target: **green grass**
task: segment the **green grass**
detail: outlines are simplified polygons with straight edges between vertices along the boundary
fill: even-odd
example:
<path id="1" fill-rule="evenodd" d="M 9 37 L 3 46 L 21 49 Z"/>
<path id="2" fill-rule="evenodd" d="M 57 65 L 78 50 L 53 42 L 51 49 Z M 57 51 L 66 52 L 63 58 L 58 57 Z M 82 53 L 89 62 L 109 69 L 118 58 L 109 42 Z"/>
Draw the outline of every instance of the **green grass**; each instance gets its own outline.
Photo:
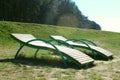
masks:
<path id="1" fill-rule="evenodd" d="M 11 22 L 4 21 L 0 21 L 0 79 L 3 80 L 111 80 L 119 80 L 120 78 L 120 58 L 120 33 L 108 32 L 104 31 L 90 30 L 75 28 L 64 27 L 48 25 L 37 24 L 31 23 Z M 33 35 L 38 38 L 47 39 L 45 40 L 50 40 L 50 35 L 60 35 L 64 36 L 69 39 L 74 38 L 78 39 L 81 38 L 88 39 L 93 41 L 99 45 L 99 46 L 112 52 L 114 57 L 115 58 L 111 61 L 95 61 L 95 66 L 92 67 L 87 69 L 77 69 L 76 66 L 71 63 L 68 63 L 68 68 L 64 69 L 62 66 L 62 62 L 60 58 L 52 56 L 50 51 L 44 50 L 40 50 L 37 56 L 37 60 L 36 60 L 33 58 L 35 50 L 35 49 L 27 47 L 23 48 L 21 52 L 20 51 L 20 56 L 22 56 L 18 58 L 20 59 L 14 60 L 14 56 L 19 46 L 18 42 L 17 42 L 13 39 L 12 39 L 10 35 L 12 33 L 28 33 Z"/>

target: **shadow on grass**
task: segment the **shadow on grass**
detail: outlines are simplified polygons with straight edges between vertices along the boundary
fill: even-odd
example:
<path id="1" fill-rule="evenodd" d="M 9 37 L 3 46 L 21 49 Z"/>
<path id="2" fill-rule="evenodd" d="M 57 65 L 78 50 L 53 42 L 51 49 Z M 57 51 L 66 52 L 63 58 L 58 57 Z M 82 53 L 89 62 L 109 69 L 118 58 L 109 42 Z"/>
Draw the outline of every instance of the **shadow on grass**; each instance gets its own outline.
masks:
<path id="1" fill-rule="evenodd" d="M 80 67 L 78 67 L 75 63 L 71 62 L 68 62 L 67 60 L 67 67 L 64 67 L 63 62 L 62 60 L 58 59 L 55 58 L 55 59 L 39 58 L 41 59 L 29 58 L 23 57 L 19 57 L 16 59 L 11 59 L 13 58 L 9 59 L 1 59 L 0 62 L 7 63 L 7 62 L 11 62 L 17 65 L 21 65 L 32 66 L 42 66 L 42 67 L 46 66 L 56 68 L 60 68 L 64 69 L 68 68 L 79 69 L 88 69 L 93 67 L 94 66 L 95 66 L 93 63 L 88 65 L 84 65 Z"/>
<path id="2" fill-rule="evenodd" d="M 113 59 L 115 57 L 112 56 L 106 57 L 99 55 L 95 56 L 93 55 L 89 55 L 90 57 L 97 61 L 100 61 L 98 60 L 103 61 L 108 61 Z"/>
<path id="3" fill-rule="evenodd" d="M 85 53 L 89 56 L 95 60 L 99 61 L 97 60 L 104 61 L 108 61 L 113 59 L 115 57 L 111 56 L 107 57 L 108 56 L 103 56 L 101 53 L 97 52 L 96 51 L 97 55 L 95 55 L 91 52 L 82 51 L 84 52 L 82 53 Z"/>

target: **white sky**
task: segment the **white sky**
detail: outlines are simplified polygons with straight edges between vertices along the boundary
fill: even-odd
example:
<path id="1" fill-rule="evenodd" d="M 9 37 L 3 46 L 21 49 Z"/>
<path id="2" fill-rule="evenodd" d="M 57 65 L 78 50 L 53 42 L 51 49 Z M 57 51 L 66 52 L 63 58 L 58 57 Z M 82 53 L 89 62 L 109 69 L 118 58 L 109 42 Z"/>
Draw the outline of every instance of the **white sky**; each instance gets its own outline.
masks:
<path id="1" fill-rule="evenodd" d="M 87 16 L 88 18 L 88 19 L 92 20 L 96 22 L 101 26 L 102 30 L 108 31 L 119 32 L 120 34 L 120 0 L 73 0 L 79 8 L 83 15 Z"/>

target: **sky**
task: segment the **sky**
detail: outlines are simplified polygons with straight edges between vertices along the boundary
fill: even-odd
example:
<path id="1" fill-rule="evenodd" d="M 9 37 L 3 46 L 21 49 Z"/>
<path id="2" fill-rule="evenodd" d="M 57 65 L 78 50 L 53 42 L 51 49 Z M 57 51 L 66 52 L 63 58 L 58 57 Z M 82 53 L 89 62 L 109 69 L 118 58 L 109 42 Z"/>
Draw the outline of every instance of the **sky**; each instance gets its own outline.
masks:
<path id="1" fill-rule="evenodd" d="M 119 32 L 120 34 L 120 0 L 73 0 L 76 4 L 84 16 L 85 15 L 87 17 L 89 18 L 87 19 L 94 21 L 100 25 L 102 29 L 102 30 L 106 31 Z"/>

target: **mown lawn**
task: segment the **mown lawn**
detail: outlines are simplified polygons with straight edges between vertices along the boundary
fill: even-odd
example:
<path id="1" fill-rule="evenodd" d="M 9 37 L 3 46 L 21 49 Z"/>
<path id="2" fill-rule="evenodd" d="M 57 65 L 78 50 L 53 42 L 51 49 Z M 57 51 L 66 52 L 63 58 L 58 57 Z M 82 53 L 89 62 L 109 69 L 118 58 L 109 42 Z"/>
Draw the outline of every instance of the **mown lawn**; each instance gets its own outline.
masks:
<path id="1" fill-rule="evenodd" d="M 76 28 L 62 27 L 58 26 L 46 25 L 30 23 L 11 22 L 1 21 L 0 24 L 0 80 L 119 80 L 120 78 L 120 33 L 107 32 L 103 31 L 89 30 Z M 21 56 L 19 59 L 15 60 L 14 57 L 15 53 L 19 47 L 18 41 L 17 43 L 14 39 L 12 39 L 10 35 L 12 33 L 28 33 L 33 35 L 38 38 L 47 39 L 45 40 L 50 40 L 50 35 L 61 35 L 69 39 L 74 38 L 78 39 L 81 38 L 88 39 L 93 41 L 99 45 L 99 46 L 112 52 L 114 57 L 113 60 L 107 61 L 99 60 L 95 60 L 95 66 L 89 67 L 88 68 L 84 67 L 80 69 L 77 68 L 76 65 L 72 64 L 73 63 L 68 63 L 68 68 L 63 68 L 63 65 L 61 60 L 59 57 L 51 55 L 51 52 L 46 50 L 40 50 L 38 55 L 37 56 L 37 60 L 36 60 L 33 58 L 35 50 L 35 49 L 27 47 L 26 47 L 20 52 Z"/>

